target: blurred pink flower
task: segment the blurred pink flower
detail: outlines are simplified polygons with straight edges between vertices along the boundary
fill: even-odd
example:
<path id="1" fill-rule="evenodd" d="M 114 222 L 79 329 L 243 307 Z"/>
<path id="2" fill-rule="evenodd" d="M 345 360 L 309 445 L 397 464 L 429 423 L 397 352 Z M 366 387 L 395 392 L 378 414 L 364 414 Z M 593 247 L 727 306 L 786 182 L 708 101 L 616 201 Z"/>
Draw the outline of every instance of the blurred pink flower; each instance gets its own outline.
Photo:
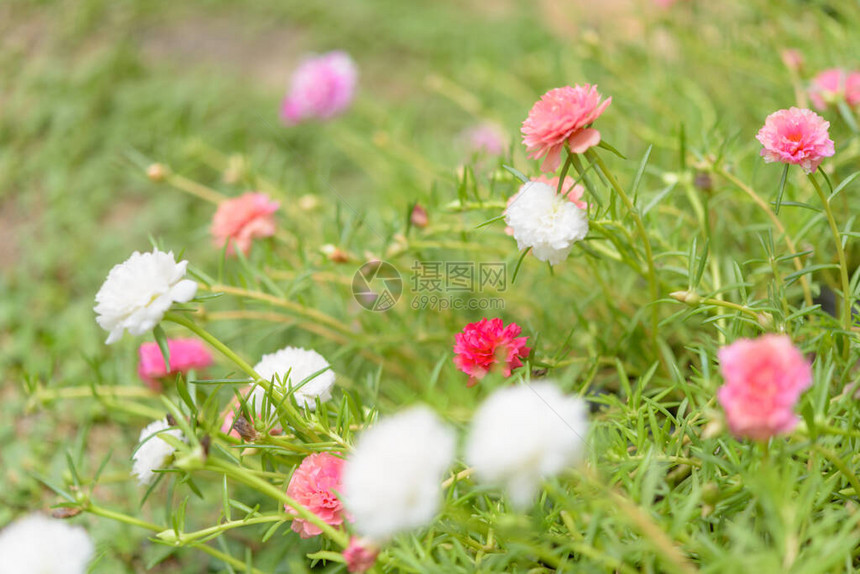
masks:
<path id="1" fill-rule="evenodd" d="M 781 58 L 783 63 L 787 69 L 797 72 L 801 70 L 804 64 L 804 59 L 802 53 L 796 49 L 784 49 L 781 53 Z"/>
<path id="2" fill-rule="evenodd" d="M 765 147 L 760 151 L 766 162 L 779 162 L 801 166 L 806 173 L 811 173 L 816 170 L 825 157 L 834 156 L 834 142 L 829 138 L 828 129 L 830 124 L 811 110 L 792 107 L 787 110 L 780 110 L 769 115 L 756 137 Z"/>
<path id="3" fill-rule="evenodd" d="M 281 116 L 286 124 L 293 125 L 309 119 L 329 119 L 342 113 L 348 108 L 353 99 L 358 74 L 356 66 L 348 54 L 341 51 L 334 51 L 325 54 L 304 59 L 293 73 L 289 91 L 282 103 Z"/>
<path id="4" fill-rule="evenodd" d="M 341 476 L 344 460 L 329 453 L 315 453 L 306 457 L 293 473 L 287 491 L 287 495 L 319 517 L 323 521 L 332 526 L 338 526 L 343 523 L 345 515 L 342 503 L 335 493 L 342 490 Z M 322 530 L 307 520 L 297 517 L 292 520 L 292 529 L 304 539 L 321 534 Z M 298 516 L 297 510 L 285 504 L 286 513 Z"/>
<path id="5" fill-rule="evenodd" d="M 561 191 L 567 198 L 571 202 L 581 209 L 587 210 L 587 203 L 581 199 L 586 189 L 581 185 L 575 185 L 574 179 L 566 175 L 563 187 Z M 543 175 L 530 179 L 533 181 L 543 183 L 548 185 L 554 189 L 558 188 L 559 177 L 550 177 Z M 513 236 L 513 227 L 507 226 L 504 231 L 508 236 Z M 509 207 L 516 195 L 516 193 L 508 198 L 507 204 Z"/>
<path id="6" fill-rule="evenodd" d="M 195 339 L 168 339 L 170 370 L 168 371 L 161 351 L 156 342 L 143 343 L 139 348 L 139 358 L 138 373 L 140 377 L 148 387 L 157 392 L 162 390 L 161 379 L 180 372 L 185 373 L 190 370 L 203 369 L 212 365 L 213 357 L 204 343 Z"/>
<path id="7" fill-rule="evenodd" d="M 790 432 L 795 426 L 798 420 L 793 410 L 802 392 L 810 386 L 812 381 L 812 371 L 809 363 L 786 335 L 767 334 L 755 339 L 740 339 L 718 351 L 720 367 L 725 383 L 718 391 L 717 398 L 725 411 L 729 428 L 735 436 L 764 441 L 775 435 Z"/>
<path id="8" fill-rule="evenodd" d="M 532 108 L 522 126 L 523 141 L 531 159 L 538 159 L 545 156 L 541 169 L 545 172 L 555 172 L 561 163 L 561 153 L 566 143 L 572 153 L 581 153 L 600 143 L 600 132 L 589 127 L 611 103 L 611 97 L 601 103 L 601 96 L 595 86 L 587 84 L 581 86 L 556 88 L 544 94 Z"/>
<path id="9" fill-rule="evenodd" d="M 464 130 L 462 136 L 465 141 L 468 148 L 471 153 L 481 154 L 493 156 L 498 156 L 504 154 L 507 143 L 507 138 L 505 132 L 498 125 L 489 122 L 485 122 Z"/>
<path id="10" fill-rule="evenodd" d="M 378 555 L 379 551 L 372 543 L 364 541 L 355 537 L 351 537 L 348 546 L 343 552 L 343 556 L 346 562 L 348 572 L 353 573 L 364 573 L 373 566 Z"/>
<path id="11" fill-rule="evenodd" d="M 828 69 L 820 73 L 812 80 L 809 90 L 809 95 L 814 107 L 819 110 L 824 110 L 830 105 L 836 104 L 840 101 L 845 101 L 851 108 L 860 105 L 860 72 L 848 72 L 842 69 Z"/>
<path id="12" fill-rule="evenodd" d="M 255 192 L 249 192 L 237 197 L 223 201 L 219 204 L 212 223 L 211 232 L 217 247 L 222 248 L 228 241 L 227 254 L 234 254 L 234 248 L 239 248 L 245 255 L 249 253 L 253 239 L 273 236 L 276 228 L 274 214 L 279 209 L 279 204 L 271 200 L 266 194 Z"/>
<path id="13" fill-rule="evenodd" d="M 501 364 L 504 376 L 510 376 L 513 369 L 523 366 L 522 360 L 529 355 L 530 349 L 525 346 L 527 337 L 518 337 L 522 329 L 515 323 L 505 326 L 500 318 L 489 320 L 485 318 L 480 321 L 466 325 L 461 333 L 456 333 L 454 349 L 454 364 L 462 371 L 470 376 L 468 387 L 474 386 L 497 364 Z"/>

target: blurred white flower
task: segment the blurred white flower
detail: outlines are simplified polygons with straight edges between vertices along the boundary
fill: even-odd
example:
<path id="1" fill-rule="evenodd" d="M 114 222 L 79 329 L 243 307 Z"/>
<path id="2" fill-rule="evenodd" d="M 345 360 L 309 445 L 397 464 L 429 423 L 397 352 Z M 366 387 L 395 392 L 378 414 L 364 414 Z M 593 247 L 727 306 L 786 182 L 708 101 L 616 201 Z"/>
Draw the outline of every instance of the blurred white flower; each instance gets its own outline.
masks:
<path id="1" fill-rule="evenodd" d="M 513 504 L 521 508 L 529 504 L 537 491 L 542 479 L 556 474 L 579 461 L 585 449 L 588 429 L 587 407 L 580 398 L 566 396 L 552 383 L 542 382 L 498 390 L 485 401 L 474 415 L 466 448 L 466 462 L 474 468 L 477 479 L 502 485 L 506 489 Z"/>
<path id="2" fill-rule="evenodd" d="M 171 426 L 164 420 L 159 420 L 150 424 L 141 431 L 139 439 L 139 444 L 133 456 L 133 468 L 132 473 L 138 477 L 138 481 L 141 486 L 151 484 L 156 477 L 154 470 L 162 468 L 167 460 L 175 451 L 174 447 L 159 436 L 165 433 L 184 441 L 183 435 L 180 429 L 165 430 Z"/>
<path id="3" fill-rule="evenodd" d="M 84 574 L 94 552 L 94 545 L 86 531 L 81 527 L 35 513 L 16 520 L 0 532 L 0 571 L 4 574 Z"/>
<path id="4" fill-rule="evenodd" d="M 378 543 L 383 542 L 398 532 L 422 526 L 430 522 L 438 511 L 441 494 L 441 482 L 454 457 L 455 441 L 453 431 L 441 422 L 435 414 L 426 407 L 414 407 L 382 420 L 361 434 L 354 451 L 347 459 L 343 473 L 343 491 L 346 507 L 353 516 L 355 529 L 360 534 Z"/>
<path id="5" fill-rule="evenodd" d="M 134 335 L 141 335 L 154 328 L 161 320 L 164 314 L 174 302 L 187 302 L 195 296 L 198 283 L 184 278 L 188 261 L 175 262 L 173 252 L 165 253 L 154 248 L 151 253 L 134 252 L 128 260 L 113 267 L 95 298 L 98 324 L 109 333 L 106 343 L 111 344 L 119 340 L 125 330 Z"/>
<path id="6" fill-rule="evenodd" d="M 533 181 L 524 184 L 517 193 L 512 197 L 506 210 L 505 221 L 512 231 L 520 250 L 530 248 L 533 255 L 538 259 L 556 265 L 564 260 L 575 242 L 584 238 L 588 232 L 588 221 L 586 212 L 572 202 L 563 194 L 557 194 L 555 189 L 545 183 Z"/>
<path id="7" fill-rule="evenodd" d="M 262 378 L 270 381 L 283 393 L 289 388 L 297 387 L 303 381 L 314 374 L 319 373 L 293 392 L 296 403 L 315 411 L 315 398 L 319 396 L 321 403 L 331 399 L 331 391 L 336 377 L 327 360 L 315 351 L 296 347 L 287 347 L 276 352 L 264 355 L 254 369 Z M 259 412 L 265 396 L 265 390 L 259 386 L 255 386 L 248 400 L 248 405 L 255 405 L 255 411 Z M 270 403 L 269 413 L 275 412 Z"/>

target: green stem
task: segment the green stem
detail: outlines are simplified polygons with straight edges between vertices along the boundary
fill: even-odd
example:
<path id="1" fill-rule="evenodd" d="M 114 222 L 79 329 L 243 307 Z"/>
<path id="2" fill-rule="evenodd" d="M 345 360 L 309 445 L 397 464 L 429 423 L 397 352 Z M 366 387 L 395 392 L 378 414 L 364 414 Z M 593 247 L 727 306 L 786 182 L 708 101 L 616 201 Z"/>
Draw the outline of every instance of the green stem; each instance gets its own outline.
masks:
<path id="1" fill-rule="evenodd" d="M 813 174 L 808 174 L 808 178 L 818 194 L 822 204 L 832 234 L 836 244 L 837 255 L 839 263 L 842 289 L 842 307 L 841 311 L 843 327 L 846 332 L 851 331 L 851 309 L 852 305 L 847 263 L 843 247 L 841 236 L 827 197 L 820 185 L 815 178 Z M 843 349 L 843 355 L 845 359 L 848 356 L 849 346 L 846 344 Z"/>
<path id="2" fill-rule="evenodd" d="M 274 387 L 270 381 L 263 378 L 246 362 L 222 342 L 208 332 L 186 317 L 175 312 L 169 312 L 164 315 L 164 320 L 183 326 L 208 343 L 230 360 L 244 372 L 250 376 L 255 383 L 265 389 L 273 398 L 285 415 L 285 417 L 294 428 L 308 433 L 315 441 L 320 439 L 302 418 L 289 401 L 285 400 L 282 392 Z"/>
<path id="3" fill-rule="evenodd" d="M 344 548 L 348 545 L 348 536 L 343 532 L 335 529 L 316 515 L 290 497 L 282 490 L 252 474 L 245 472 L 242 468 L 224 462 L 215 458 L 210 458 L 206 464 L 206 469 L 223 474 L 289 506 L 296 511 L 299 517 L 317 526 L 333 541 Z"/>
<path id="4" fill-rule="evenodd" d="M 559 180 L 556 191 L 557 195 L 561 195 L 564 185 L 564 181 L 570 168 L 572 164 L 572 154 L 568 153 L 560 175 Z"/>
<path id="5" fill-rule="evenodd" d="M 645 254 L 650 295 L 652 301 L 651 330 L 652 345 L 663 363 L 664 359 L 657 340 L 658 335 L 659 313 L 656 303 L 660 295 L 655 263 L 649 237 L 641 217 L 639 211 L 611 173 L 600 155 L 590 149 L 586 154 L 588 158 L 596 162 L 613 189 L 621 199 L 632 217 L 643 244 Z"/>
<path id="6" fill-rule="evenodd" d="M 215 535 L 219 535 L 227 530 L 241 527 L 270 522 L 287 522 L 287 518 L 282 514 L 276 515 L 262 516 L 226 522 L 207 528 L 192 532 L 176 534 L 172 528 L 164 531 L 157 536 L 167 542 L 179 545 L 185 545 L 196 541 L 196 539 L 209 537 Z"/>

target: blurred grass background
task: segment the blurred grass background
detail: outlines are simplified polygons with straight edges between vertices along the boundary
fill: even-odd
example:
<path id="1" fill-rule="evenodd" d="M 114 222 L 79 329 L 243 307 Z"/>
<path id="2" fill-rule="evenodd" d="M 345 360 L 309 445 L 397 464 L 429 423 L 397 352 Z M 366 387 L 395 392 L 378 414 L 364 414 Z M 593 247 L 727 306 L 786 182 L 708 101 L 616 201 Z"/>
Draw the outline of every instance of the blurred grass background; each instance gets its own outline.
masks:
<path id="1" fill-rule="evenodd" d="M 390 0 L 332 3 L 283 1 L 5 0 L 0 4 L 0 437 L 0 526 L 25 509 L 48 507 L 54 499 L 32 476 L 62 477 L 67 443 L 97 466 L 101 455 L 116 447 L 117 469 L 121 469 L 136 433 L 107 421 L 103 406 L 72 402 L 50 411 L 27 409 L 23 380 L 40 380 L 56 387 L 87 383 L 97 371 L 104 380 L 134 381 L 135 346 L 127 340 L 108 354 L 92 313 L 92 299 L 108 270 L 132 251 L 149 249 L 149 235 L 195 262 L 216 261 L 207 233 L 213 207 L 148 180 L 140 165 L 161 160 L 182 174 L 235 194 L 206 160 L 208 150 L 242 155 L 278 186 L 286 214 L 303 194 L 317 194 L 327 219 L 310 240 L 380 253 L 413 201 L 438 209 L 456 197 L 458 167 L 470 159 L 457 135 L 481 120 L 497 121 L 509 134 L 514 164 L 538 172 L 524 157 L 516 134 L 531 104 L 545 91 L 560 84 L 593 83 L 614 100 L 600 127 L 605 139 L 633 159 L 620 170 L 632 173 L 648 145 L 654 144 L 652 177 L 643 193 L 656 193 L 666 172 L 679 170 L 681 124 L 693 155 L 735 153 L 752 179 L 768 190 L 775 187 L 773 171 L 758 161 L 754 134 L 770 111 L 794 104 L 794 92 L 779 56 L 784 48 L 800 48 L 809 70 L 857 63 L 860 45 L 856 29 L 858 2 L 785 1 L 681 2 L 670 10 L 657 10 L 650 2 L 483 0 L 400 3 Z M 334 49 L 349 51 L 360 68 L 359 96 L 352 112 L 331 124 L 283 128 L 277 109 L 292 69 L 303 54 Z M 140 571 L 160 548 L 138 547 L 143 534 L 91 520 L 100 541 L 112 541 L 96 572 Z M 163 562 L 164 571 L 208 572 L 209 562 L 187 551 L 177 562 Z M 365 235 L 352 236 L 343 230 L 356 224 L 355 205 L 365 220 Z M 120 499 L 136 491 L 118 480 L 114 495 Z M 714 199 L 730 210 L 736 193 Z M 833 130 L 856 147 L 843 124 Z M 757 237 L 737 237 L 738 252 Z M 465 317 L 453 315 L 448 325 L 463 325 Z"/>

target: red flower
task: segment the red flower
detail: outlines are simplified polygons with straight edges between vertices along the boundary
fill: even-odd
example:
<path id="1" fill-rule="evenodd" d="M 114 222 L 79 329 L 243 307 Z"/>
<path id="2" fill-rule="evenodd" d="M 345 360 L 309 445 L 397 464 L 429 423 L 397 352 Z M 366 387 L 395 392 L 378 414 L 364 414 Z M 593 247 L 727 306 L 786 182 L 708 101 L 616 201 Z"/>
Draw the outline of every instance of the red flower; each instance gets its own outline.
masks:
<path id="1" fill-rule="evenodd" d="M 510 376 L 512 370 L 523 365 L 522 360 L 529 355 L 530 349 L 524 345 L 528 337 L 518 337 L 522 329 L 515 323 L 505 326 L 500 318 L 489 320 L 485 318 L 478 322 L 467 324 L 462 331 L 455 336 L 454 361 L 457 367 L 471 377 L 467 386 L 472 387 L 489 372 L 495 364 L 502 364 L 503 376 Z"/>

